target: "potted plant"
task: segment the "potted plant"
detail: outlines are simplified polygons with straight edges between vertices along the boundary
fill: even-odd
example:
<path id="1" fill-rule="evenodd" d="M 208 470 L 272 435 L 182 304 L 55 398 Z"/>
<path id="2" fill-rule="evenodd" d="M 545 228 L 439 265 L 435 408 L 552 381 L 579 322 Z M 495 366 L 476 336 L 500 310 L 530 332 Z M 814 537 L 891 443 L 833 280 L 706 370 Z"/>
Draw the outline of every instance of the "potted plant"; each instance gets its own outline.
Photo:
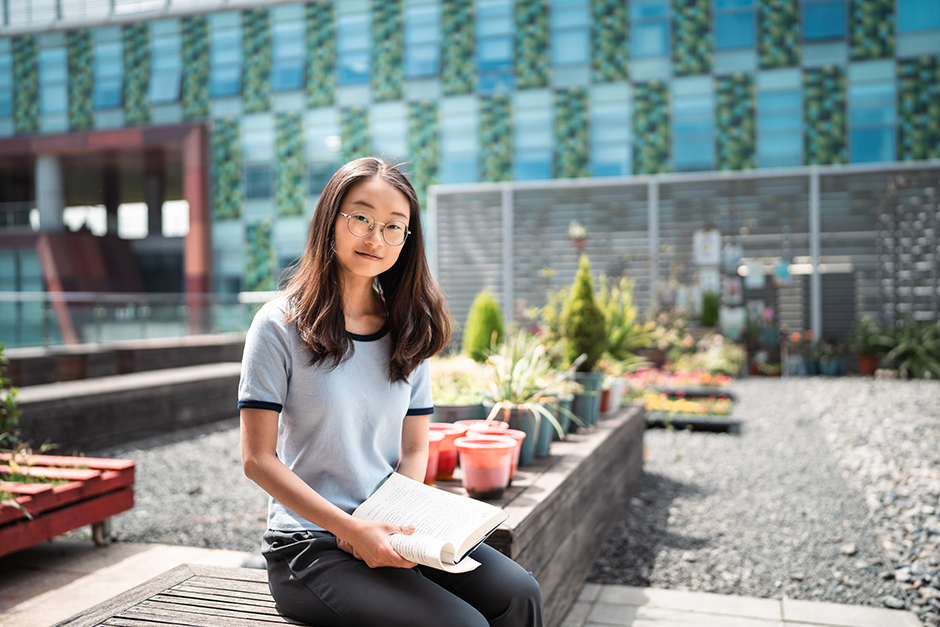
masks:
<path id="1" fill-rule="evenodd" d="M 884 355 L 884 361 L 891 363 L 896 367 L 900 378 L 940 378 L 940 323 L 925 324 L 914 321 L 903 321 L 896 329 L 893 336 L 891 349 Z"/>
<path id="2" fill-rule="evenodd" d="M 582 255 L 572 287 L 565 300 L 560 319 L 564 350 L 567 361 L 573 365 L 580 360 L 576 367 L 575 380 L 584 387 L 584 392 L 576 394 L 573 406 L 573 412 L 589 425 L 596 424 L 603 373 L 597 369 L 598 362 L 607 350 L 607 335 L 605 315 L 596 302 L 594 285 L 587 255 Z"/>
<path id="3" fill-rule="evenodd" d="M 494 296 L 487 290 L 482 290 L 475 298 L 469 311 L 462 339 L 462 352 L 481 364 L 490 353 L 503 339 L 503 319 L 501 310 Z"/>
<path id="4" fill-rule="evenodd" d="M 445 422 L 452 423 L 462 420 L 482 420 L 486 415 L 483 403 L 482 388 L 484 384 L 482 376 L 482 366 L 466 355 L 456 355 L 452 356 L 437 356 L 431 359 L 431 374 L 432 392 L 436 410 L 432 416 L 432 422 Z"/>
<path id="5" fill-rule="evenodd" d="M 562 437 L 563 433 L 553 412 L 556 399 L 550 392 L 563 385 L 566 373 L 554 370 L 546 347 L 534 336 L 525 333 L 521 333 L 510 338 L 487 358 L 485 371 L 485 397 L 494 405 L 486 418 L 490 420 L 500 418 L 509 424 L 509 428 L 525 432 L 526 436 L 520 452 L 519 466 L 531 464 L 536 439 L 540 428 L 554 428 Z"/>
<path id="6" fill-rule="evenodd" d="M 850 343 L 859 352 L 859 373 L 864 376 L 870 376 L 875 373 L 881 356 L 888 352 L 891 347 L 892 339 L 877 321 L 870 317 L 866 316 L 853 323 L 852 333 Z"/>

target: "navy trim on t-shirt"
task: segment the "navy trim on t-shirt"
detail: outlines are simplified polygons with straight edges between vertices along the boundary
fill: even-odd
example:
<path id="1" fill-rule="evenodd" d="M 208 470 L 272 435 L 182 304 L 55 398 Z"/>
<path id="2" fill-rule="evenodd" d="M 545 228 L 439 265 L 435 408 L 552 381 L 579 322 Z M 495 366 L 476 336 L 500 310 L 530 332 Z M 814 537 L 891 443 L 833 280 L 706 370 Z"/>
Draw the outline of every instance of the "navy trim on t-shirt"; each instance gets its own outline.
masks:
<path id="1" fill-rule="evenodd" d="M 283 410 L 283 405 L 277 403 L 251 400 L 238 401 L 238 409 L 255 409 L 272 410 L 279 413 Z"/>
<path id="2" fill-rule="evenodd" d="M 362 342 L 369 342 L 379 340 L 389 333 L 389 328 L 387 324 L 378 331 L 379 332 L 367 335 L 360 335 L 347 331 L 347 333 L 352 340 Z"/>
<path id="3" fill-rule="evenodd" d="M 407 411 L 405 415 L 430 415 L 434 413 L 434 407 L 428 407 L 426 408 L 412 408 Z"/>

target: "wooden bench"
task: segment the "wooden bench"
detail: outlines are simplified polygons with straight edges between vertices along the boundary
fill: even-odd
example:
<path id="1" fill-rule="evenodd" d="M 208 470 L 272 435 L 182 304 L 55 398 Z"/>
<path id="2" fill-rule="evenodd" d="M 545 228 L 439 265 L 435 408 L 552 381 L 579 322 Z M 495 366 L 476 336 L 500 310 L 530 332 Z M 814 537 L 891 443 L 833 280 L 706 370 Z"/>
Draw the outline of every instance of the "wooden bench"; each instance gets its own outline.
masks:
<path id="1" fill-rule="evenodd" d="M 627 407 L 615 416 L 601 420 L 593 433 L 572 436 L 569 441 L 553 443 L 551 456 L 535 460 L 532 466 L 521 468 L 503 498 L 494 502 L 511 516 L 488 538 L 487 543 L 506 554 L 533 573 L 542 590 L 547 627 L 558 627 L 572 606 L 604 540 L 634 492 L 642 472 L 645 414 L 636 407 Z M 184 565 L 67 621 L 60 625 L 109 625 L 115 627 L 145 627 L 150 621 L 197 627 L 239 627 L 268 622 L 291 622 L 277 614 L 267 589 L 265 572 L 242 569 L 214 569 Z M 441 484 L 441 488 L 466 494 L 457 480 Z"/>

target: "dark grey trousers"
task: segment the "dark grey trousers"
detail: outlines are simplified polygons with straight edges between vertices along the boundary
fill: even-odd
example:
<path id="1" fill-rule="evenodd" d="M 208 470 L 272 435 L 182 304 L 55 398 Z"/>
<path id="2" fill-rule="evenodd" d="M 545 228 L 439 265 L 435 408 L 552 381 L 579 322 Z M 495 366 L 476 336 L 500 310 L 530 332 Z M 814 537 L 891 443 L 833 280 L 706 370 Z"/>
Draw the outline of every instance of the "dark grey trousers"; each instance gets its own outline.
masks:
<path id="1" fill-rule="evenodd" d="M 542 600 L 538 584 L 532 575 L 510 559 L 488 545 L 481 545 L 471 556 L 482 564 L 470 573 L 453 574 L 422 566 L 413 569 L 385 568 L 374 569 L 337 547 L 335 536 L 326 532 L 285 532 L 269 531 L 264 534 L 263 554 L 266 559 L 270 590 L 280 612 L 289 617 L 319 627 L 442 627 L 542 627 Z"/>

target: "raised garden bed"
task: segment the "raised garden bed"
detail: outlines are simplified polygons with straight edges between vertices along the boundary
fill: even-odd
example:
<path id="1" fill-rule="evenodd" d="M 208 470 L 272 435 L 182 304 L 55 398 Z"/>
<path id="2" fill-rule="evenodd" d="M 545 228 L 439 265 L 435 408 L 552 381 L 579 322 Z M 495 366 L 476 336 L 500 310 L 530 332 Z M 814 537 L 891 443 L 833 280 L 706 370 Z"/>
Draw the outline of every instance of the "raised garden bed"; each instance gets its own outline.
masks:
<path id="1" fill-rule="evenodd" d="M 647 412 L 647 426 L 653 428 L 690 429 L 700 431 L 723 432 L 737 431 L 741 423 L 730 416 L 701 414 L 691 414 L 660 412 Z"/>
<path id="2" fill-rule="evenodd" d="M 650 389 L 658 393 L 665 394 L 672 398 L 709 398 L 728 399 L 734 401 L 735 397 L 729 389 L 724 387 L 710 386 L 655 386 Z"/>
<path id="3" fill-rule="evenodd" d="M 127 460 L 39 455 L 29 455 L 27 463 L 18 457 L 11 467 L 11 454 L 1 454 L 0 459 L 0 479 L 14 472 L 37 479 L 35 483 L 17 482 L 0 480 L 0 491 L 8 493 L 19 506 L 0 505 L 0 556 L 44 542 L 69 531 L 92 524 L 94 541 L 100 544 L 107 543 L 107 522 L 110 517 L 132 508 L 134 500 L 134 462 Z"/>

